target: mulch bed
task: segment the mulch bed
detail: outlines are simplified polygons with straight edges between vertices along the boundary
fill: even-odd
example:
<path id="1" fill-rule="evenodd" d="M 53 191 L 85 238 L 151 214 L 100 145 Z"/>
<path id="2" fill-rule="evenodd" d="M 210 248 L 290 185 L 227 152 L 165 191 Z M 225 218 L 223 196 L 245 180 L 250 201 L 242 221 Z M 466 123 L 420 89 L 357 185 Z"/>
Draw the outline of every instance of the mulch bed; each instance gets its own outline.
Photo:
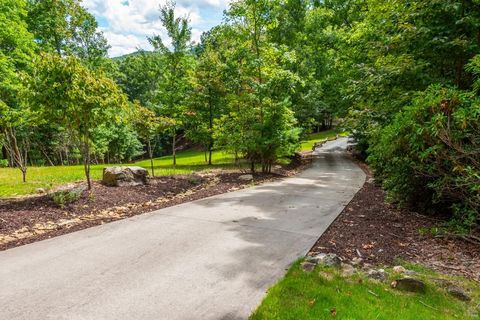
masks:
<path id="1" fill-rule="evenodd" d="M 315 254 L 321 252 L 335 253 L 344 260 L 350 261 L 354 258 L 362 258 L 364 263 L 375 265 L 394 265 L 402 260 L 425 265 L 440 272 L 465 276 L 480 282 L 480 244 L 453 236 L 445 237 L 437 237 L 427 230 L 444 223 L 441 219 L 424 216 L 417 213 L 399 209 L 385 201 L 385 194 L 380 186 L 376 186 L 365 165 L 361 165 L 368 175 L 366 183 L 327 231 L 322 235 L 309 254 Z"/>
<path id="2" fill-rule="evenodd" d="M 244 188 L 253 184 L 257 184 L 291 175 L 301 169 L 302 165 L 291 165 L 275 169 L 275 173 L 269 174 L 255 173 L 253 181 L 241 181 L 238 176 L 245 174 L 240 172 L 225 172 L 159 177 L 150 180 L 149 185 L 129 187 L 107 187 L 95 181 L 91 192 L 84 191 L 80 199 L 61 208 L 49 195 L 27 197 L 16 199 L 0 200 L 0 251 L 49 238 L 152 211 L 211 196 Z M 81 183 L 70 187 L 81 187 Z"/>

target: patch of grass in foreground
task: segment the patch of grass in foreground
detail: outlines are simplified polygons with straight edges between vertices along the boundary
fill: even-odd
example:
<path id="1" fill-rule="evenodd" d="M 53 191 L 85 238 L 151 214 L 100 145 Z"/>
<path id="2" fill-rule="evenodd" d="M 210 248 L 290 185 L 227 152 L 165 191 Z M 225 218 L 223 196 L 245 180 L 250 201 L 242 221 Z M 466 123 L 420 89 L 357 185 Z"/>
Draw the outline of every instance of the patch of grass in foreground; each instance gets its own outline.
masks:
<path id="1" fill-rule="evenodd" d="M 344 132 L 339 129 L 335 128 L 327 131 L 323 131 L 318 133 L 310 134 L 306 140 L 301 141 L 301 150 L 299 151 L 310 151 L 312 150 L 315 143 L 318 142 L 335 138 L 338 135 L 343 137 L 344 136 L 348 136 L 349 134 L 348 132 Z"/>
<path id="2" fill-rule="evenodd" d="M 478 315 L 477 304 L 473 302 L 468 303 L 462 302 L 452 297 L 442 289 L 438 288 L 428 281 L 426 294 L 403 293 L 389 287 L 390 281 L 379 283 L 366 279 L 364 275 L 356 275 L 346 278 L 342 278 L 337 271 L 328 268 L 318 267 L 311 273 L 306 273 L 301 270 L 300 262 L 296 262 L 281 281 L 269 290 L 268 294 L 260 306 L 251 316 L 249 320 L 271 319 L 288 320 L 329 319 L 358 320 L 362 319 L 369 320 L 375 319 L 380 320 L 407 320 L 480 319 Z M 471 284 L 466 287 L 473 291 L 472 295 L 475 302 L 480 298 L 480 290 L 477 285 L 469 282 Z"/>

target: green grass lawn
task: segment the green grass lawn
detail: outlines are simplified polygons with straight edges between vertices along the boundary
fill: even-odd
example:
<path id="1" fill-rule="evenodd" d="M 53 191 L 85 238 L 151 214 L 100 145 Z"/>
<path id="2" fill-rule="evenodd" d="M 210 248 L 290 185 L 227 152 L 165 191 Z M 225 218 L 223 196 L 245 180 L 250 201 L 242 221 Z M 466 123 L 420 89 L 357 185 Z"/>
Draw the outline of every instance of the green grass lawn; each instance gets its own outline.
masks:
<path id="1" fill-rule="evenodd" d="M 0 198 L 30 194 L 35 192 L 39 188 L 43 188 L 47 189 L 67 183 L 85 180 L 84 171 L 83 166 L 61 166 L 49 167 L 29 167 L 27 174 L 27 183 L 22 183 L 22 178 L 20 170 L 15 168 L 0 168 Z M 177 153 L 177 165 L 175 170 L 172 165 L 172 156 L 166 156 L 154 160 L 155 175 L 162 175 L 184 174 L 193 172 L 218 168 L 226 169 L 234 167 L 233 157 L 226 153 L 218 151 L 213 153 L 213 165 L 209 166 L 205 163 L 203 151 L 190 150 Z M 110 165 L 92 165 L 91 170 L 91 175 L 93 180 L 99 180 L 102 176 L 103 168 Z M 135 165 L 144 167 L 150 170 L 150 160 L 145 160 L 127 165 Z"/>
<path id="2" fill-rule="evenodd" d="M 0 168 L 0 198 L 11 197 L 32 194 L 39 188 L 49 189 L 60 185 L 85 180 L 83 166 L 62 166 L 46 167 L 29 167 L 27 174 L 27 183 L 22 183 L 22 178 L 20 170 L 13 168 Z M 174 170 L 172 163 L 172 156 L 165 156 L 154 160 L 155 175 L 164 175 L 183 174 L 219 168 L 224 169 L 235 168 L 233 156 L 227 153 L 220 151 L 213 152 L 213 166 L 208 166 L 205 161 L 203 151 L 189 150 L 177 153 L 177 165 Z M 307 140 L 301 142 L 301 150 L 311 150 L 315 142 L 334 137 L 339 133 L 335 130 L 331 130 L 311 135 Z M 110 165 L 92 165 L 91 170 L 91 175 L 93 180 L 101 180 L 103 168 Z M 150 160 L 143 160 L 129 165 L 135 165 L 150 169 Z M 285 163 L 285 158 L 279 162 Z"/>
<path id="3" fill-rule="evenodd" d="M 301 151 L 310 151 L 312 150 L 315 143 L 318 142 L 335 138 L 337 135 L 342 136 L 348 136 L 349 132 L 344 132 L 338 129 L 331 129 L 333 130 L 323 131 L 318 133 L 310 134 L 309 137 L 305 140 L 301 141 Z"/>
<path id="4" fill-rule="evenodd" d="M 284 279 L 269 290 L 267 296 L 259 307 L 250 318 L 250 320 L 271 319 L 288 320 L 329 319 L 358 320 L 362 319 L 369 320 L 407 320 L 480 319 L 473 314 L 478 312 L 478 300 L 480 296 L 480 290 L 478 285 L 463 279 L 462 285 L 472 290 L 473 302 L 468 303 L 460 301 L 450 296 L 446 291 L 435 286 L 428 280 L 428 273 L 423 273 L 419 276 L 427 283 L 427 290 L 425 294 L 403 293 L 389 287 L 390 280 L 385 283 L 374 282 L 359 274 L 346 278 L 341 277 L 338 272 L 328 268 L 318 266 L 312 273 L 304 273 L 298 261 L 288 272 Z"/>

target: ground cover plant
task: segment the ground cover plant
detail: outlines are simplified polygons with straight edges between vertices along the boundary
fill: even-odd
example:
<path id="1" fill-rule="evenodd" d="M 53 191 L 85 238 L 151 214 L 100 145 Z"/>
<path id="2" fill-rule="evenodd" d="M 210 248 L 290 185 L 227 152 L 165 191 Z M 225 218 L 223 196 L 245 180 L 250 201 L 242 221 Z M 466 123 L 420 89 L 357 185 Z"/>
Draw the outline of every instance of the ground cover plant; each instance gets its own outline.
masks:
<path id="1" fill-rule="evenodd" d="M 364 272 L 360 271 L 354 275 L 342 276 L 341 272 L 330 267 L 317 266 L 313 272 L 306 272 L 302 270 L 300 262 L 296 262 L 281 281 L 269 290 L 267 296 L 259 307 L 251 316 L 250 320 L 271 319 L 280 319 L 285 320 L 292 319 L 381 319 L 388 320 L 393 319 L 404 320 L 429 319 L 433 320 L 446 319 L 478 319 L 478 306 L 474 303 L 461 301 L 448 294 L 445 290 L 435 283 L 433 279 L 442 279 L 446 281 L 460 281 L 464 286 L 469 288 L 477 301 L 480 297 L 480 290 L 477 284 L 461 279 L 454 279 L 427 271 L 423 267 L 415 268 L 416 276 L 426 282 L 427 288 L 425 293 L 419 293 L 403 292 L 390 287 L 390 283 L 400 276 L 392 275 L 384 283 L 369 279 Z"/>

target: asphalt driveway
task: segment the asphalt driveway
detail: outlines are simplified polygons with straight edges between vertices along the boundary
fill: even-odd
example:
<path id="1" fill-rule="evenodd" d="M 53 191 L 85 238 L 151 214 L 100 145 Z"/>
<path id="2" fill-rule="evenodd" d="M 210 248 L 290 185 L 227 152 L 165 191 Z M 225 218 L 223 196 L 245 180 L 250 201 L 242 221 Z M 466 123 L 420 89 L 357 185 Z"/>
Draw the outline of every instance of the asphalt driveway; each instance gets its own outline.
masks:
<path id="1" fill-rule="evenodd" d="M 364 183 L 366 174 L 343 154 L 348 140 L 343 138 L 326 144 L 318 153 L 318 157 L 311 168 L 292 178 L 172 207 L 5 251 L 0 253 L 0 319 L 96 319 L 245 319 L 261 301 L 267 289 L 280 278 L 291 263 L 306 253 Z"/>

